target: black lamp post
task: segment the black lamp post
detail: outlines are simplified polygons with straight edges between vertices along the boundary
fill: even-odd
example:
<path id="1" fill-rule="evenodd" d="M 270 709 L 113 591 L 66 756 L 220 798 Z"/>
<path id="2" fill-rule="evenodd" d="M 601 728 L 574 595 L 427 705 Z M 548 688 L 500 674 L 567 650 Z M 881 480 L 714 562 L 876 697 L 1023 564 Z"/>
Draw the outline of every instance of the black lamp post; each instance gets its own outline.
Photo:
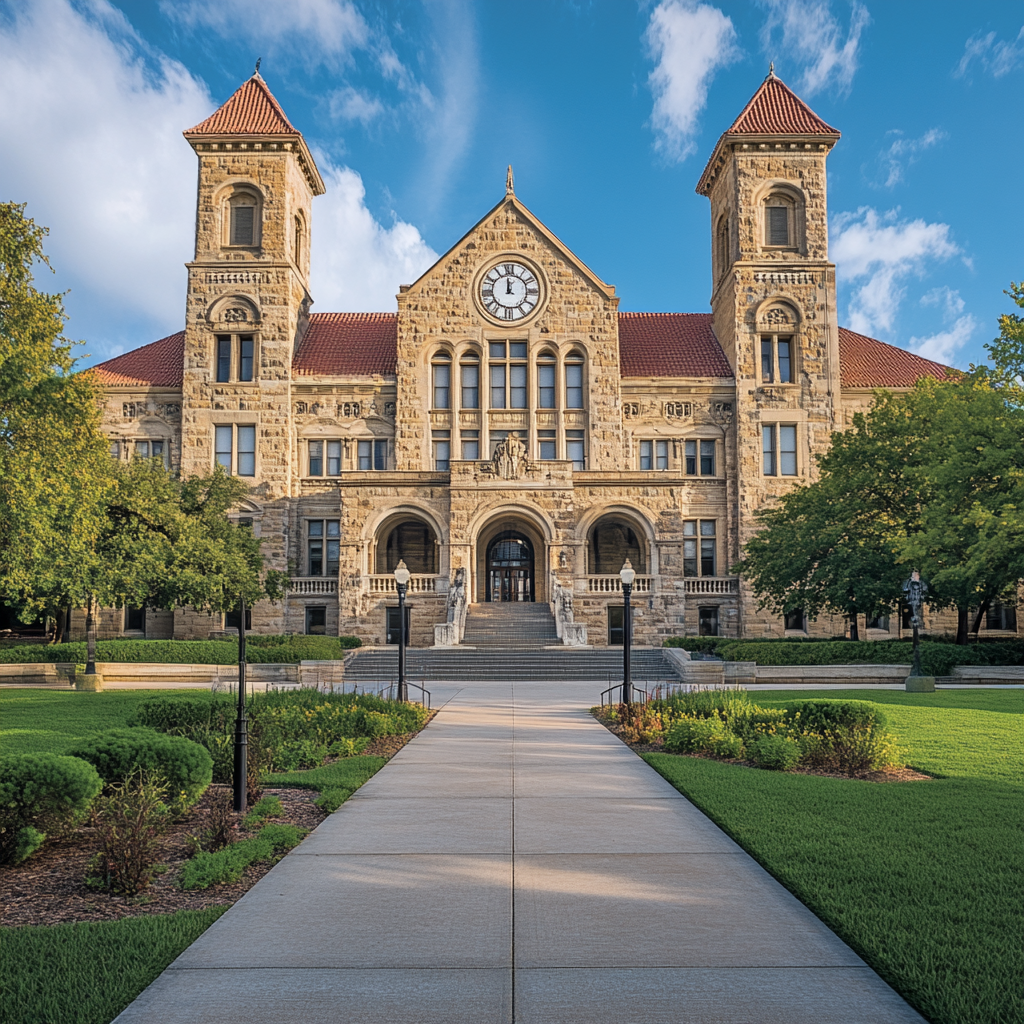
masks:
<path id="1" fill-rule="evenodd" d="M 394 571 L 394 575 L 398 595 L 399 621 L 398 693 L 396 698 L 400 701 L 408 701 L 406 677 L 406 610 L 405 602 L 407 589 L 411 574 L 405 562 L 401 560 Z"/>
<path id="2" fill-rule="evenodd" d="M 245 698 L 246 680 L 246 653 L 245 628 L 246 606 L 245 599 L 241 596 L 239 604 L 239 628 L 238 697 L 234 753 L 234 811 L 240 813 L 246 811 L 247 799 L 247 718 Z"/>
<path id="3" fill-rule="evenodd" d="M 628 704 L 632 702 L 631 668 L 631 595 L 635 572 L 628 557 L 619 573 L 624 597 L 623 636 L 623 673 L 622 702 Z"/>

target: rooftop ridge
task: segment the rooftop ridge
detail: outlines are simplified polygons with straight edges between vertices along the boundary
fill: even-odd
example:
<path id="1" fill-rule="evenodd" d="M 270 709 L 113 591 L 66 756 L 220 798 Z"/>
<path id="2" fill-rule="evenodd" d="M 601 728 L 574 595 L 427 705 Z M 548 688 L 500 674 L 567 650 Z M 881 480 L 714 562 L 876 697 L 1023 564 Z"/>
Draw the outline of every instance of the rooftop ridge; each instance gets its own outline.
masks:
<path id="1" fill-rule="evenodd" d="M 242 134 L 247 135 L 299 135 L 262 77 L 256 72 L 237 89 L 214 113 L 194 127 L 183 133 L 186 138 L 204 135 Z"/>

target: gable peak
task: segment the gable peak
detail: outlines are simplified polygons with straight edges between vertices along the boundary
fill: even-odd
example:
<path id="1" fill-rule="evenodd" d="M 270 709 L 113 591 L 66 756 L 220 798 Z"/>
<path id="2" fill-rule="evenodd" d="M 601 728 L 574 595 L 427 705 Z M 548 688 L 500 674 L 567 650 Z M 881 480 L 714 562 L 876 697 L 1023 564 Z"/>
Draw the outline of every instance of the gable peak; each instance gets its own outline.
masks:
<path id="1" fill-rule="evenodd" d="M 260 74 L 257 66 L 252 76 L 243 83 L 222 106 L 202 122 L 184 133 L 187 138 L 205 135 L 299 135 Z"/>

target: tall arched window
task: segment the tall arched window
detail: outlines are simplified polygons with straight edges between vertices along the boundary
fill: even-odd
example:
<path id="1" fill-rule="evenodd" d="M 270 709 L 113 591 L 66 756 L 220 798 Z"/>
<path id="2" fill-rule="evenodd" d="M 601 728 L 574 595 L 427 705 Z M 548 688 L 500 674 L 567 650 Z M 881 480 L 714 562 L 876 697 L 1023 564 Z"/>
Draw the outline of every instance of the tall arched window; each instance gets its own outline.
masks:
<path id="1" fill-rule="evenodd" d="M 460 401 L 462 409 L 480 409 L 480 358 L 475 352 L 468 352 L 462 356 L 460 367 L 460 380 L 461 388 Z"/>
<path id="2" fill-rule="evenodd" d="M 438 410 L 446 410 L 451 408 L 451 356 L 444 352 L 439 352 L 434 355 L 432 362 L 432 375 L 433 379 L 432 394 L 432 408 Z"/>
<path id="3" fill-rule="evenodd" d="M 720 276 L 728 270 L 730 263 L 729 238 L 729 218 L 726 214 L 719 219 L 716 235 L 715 245 L 718 275 Z"/>
<path id="4" fill-rule="evenodd" d="M 784 189 L 777 189 L 768 194 L 763 203 L 763 246 L 770 248 L 798 248 L 800 244 L 801 219 L 799 199 L 789 191 Z"/>
<path id="5" fill-rule="evenodd" d="M 232 195 L 228 201 L 229 215 L 229 223 L 228 244 L 232 246 L 253 246 L 259 244 L 259 203 L 255 195 L 242 191 Z"/>
<path id="6" fill-rule="evenodd" d="M 538 409 L 556 409 L 556 377 L 557 367 L 555 355 L 548 350 L 538 355 L 537 364 L 538 398 L 537 405 Z"/>
<path id="7" fill-rule="evenodd" d="M 303 220 L 299 215 L 294 218 L 294 260 L 297 267 L 301 270 L 304 268 L 304 254 L 305 236 Z"/>
<path id="8" fill-rule="evenodd" d="M 584 359 L 580 353 L 572 352 L 565 358 L 565 408 L 575 410 L 584 409 Z"/>

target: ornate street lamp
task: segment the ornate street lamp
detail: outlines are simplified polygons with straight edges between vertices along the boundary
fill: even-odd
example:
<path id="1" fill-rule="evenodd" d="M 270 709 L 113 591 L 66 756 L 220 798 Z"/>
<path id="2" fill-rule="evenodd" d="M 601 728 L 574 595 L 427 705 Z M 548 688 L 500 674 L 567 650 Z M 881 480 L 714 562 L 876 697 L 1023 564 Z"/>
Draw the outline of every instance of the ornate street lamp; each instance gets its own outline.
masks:
<path id="1" fill-rule="evenodd" d="M 411 574 L 404 560 L 400 560 L 394 572 L 399 604 L 399 647 L 398 670 L 398 690 L 397 697 L 399 701 L 408 701 L 406 678 L 406 629 L 405 602 L 408 584 L 411 578 Z"/>
<path id="2" fill-rule="evenodd" d="M 630 600 L 635 572 L 628 557 L 619 573 L 624 597 L 623 634 L 623 671 L 622 702 L 626 704 L 630 703 L 632 699 L 631 674 L 631 605 Z"/>
<path id="3" fill-rule="evenodd" d="M 240 813 L 246 811 L 247 797 L 247 716 L 245 699 L 246 679 L 246 605 L 244 597 L 240 597 L 239 607 L 238 648 L 239 653 L 238 672 L 238 699 L 235 735 L 234 758 L 234 811 Z"/>

